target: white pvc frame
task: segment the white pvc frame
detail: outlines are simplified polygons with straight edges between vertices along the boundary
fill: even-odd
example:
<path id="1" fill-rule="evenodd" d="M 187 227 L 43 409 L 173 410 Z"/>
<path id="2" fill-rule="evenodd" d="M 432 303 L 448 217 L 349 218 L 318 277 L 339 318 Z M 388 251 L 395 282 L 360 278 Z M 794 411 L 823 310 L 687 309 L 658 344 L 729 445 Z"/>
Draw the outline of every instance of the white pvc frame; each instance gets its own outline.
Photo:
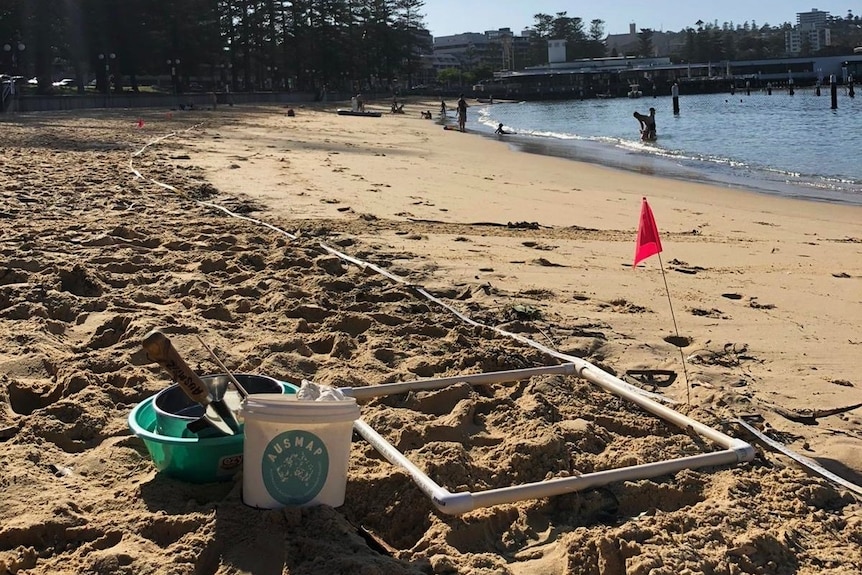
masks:
<path id="1" fill-rule="evenodd" d="M 422 492 L 426 494 L 441 512 L 457 515 L 479 508 L 576 492 L 614 482 L 650 478 L 673 473 L 683 470 L 751 461 L 755 455 L 755 449 L 745 441 L 733 438 L 646 397 L 621 380 L 578 358 L 572 358 L 572 362 L 554 366 L 405 382 L 355 388 L 340 388 L 344 394 L 360 400 L 409 391 L 438 389 L 457 383 L 479 385 L 524 379 L 534 375 L 555 374 L 575 375 L 641 407 L 647 411 L 685 430 L 693 432 L 725 448 L 716 452 L 590 473 L 578 476 L 558 478 L 477 492 L 450 492 L 435 482 L 385 439 L 361 419 L 354 421 L 354 429 L 370 444 L 390 462 L 405 469 Z"/>
<path id="2" fill-rule="evenodd" d="M 359 267 L 372 270 L 402 285 L 410 287 L 430 301 L 448 310 L 467 324 L 490 329 L 568 363 L 556 366 L 519 370 L 355 388 L 341 388 L 343 392 L 358 399 L 422 389 L 437 389 L 459 382 L 466 382 L 474 385 L 516 380 L 544 373 L 562 373 L 576 375 L 612 393 L 681 428 L 699 435 L 723 447 L 722 451 L 580 475 L 476 492 L 451 493 L 433 481 L 407 458 L 361 419 L 354 422 L 354 429 L 392 463 L 405 468 L 422 491 L 431 498 L 435 506 L 444 513 L 459 514 L 478 508 L 574 492 L 619 481 L 650 478 L 683 470 L 751 461 L 755 455 L 754 448 L 749 444 L 700 423 L 658 403 L 663 398 L 637 389 L 580 358 L 561 353 L 521 335 L 475 321 L 421 287 L 413 285 L 402 278 L 378 266 L 355 258 L 320 242 L 323 250 Z M 266 222 L 235 213 L 217 204 L 197 200 L 198 204 L 222 211 L 230 216 L 266 227 L 291 239 L 298 237 Z M 139 178 L 144 178 L 134 167 L 134 158 L 159 141 L 176 134 L 172 133 L 149 142 L 130 156 L 130 170 Z M 173 186 L 151 179 L 158 186 L 177 192 Z"/>

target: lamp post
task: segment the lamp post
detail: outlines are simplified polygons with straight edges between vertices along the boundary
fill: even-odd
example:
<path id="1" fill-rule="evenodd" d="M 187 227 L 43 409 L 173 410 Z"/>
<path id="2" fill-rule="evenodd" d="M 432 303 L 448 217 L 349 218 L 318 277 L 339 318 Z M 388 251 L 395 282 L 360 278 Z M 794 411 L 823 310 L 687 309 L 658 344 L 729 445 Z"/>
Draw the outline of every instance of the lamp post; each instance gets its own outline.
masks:
<path id="1" fill-rule="evenodd" d="M 170 68 L 174 95 L 177 96 L 179 91 L 178 66 L 182 63 L 179 58 L 173 59 L 167 59 L 166 63 Z"/>
<path id="2" fill-rule="evenodd" d="M 98 53 L 98 59 L 103 63 L 104 67 L 105 89 L 105 93 L 110 93 L 111 89 L 111 75 L 110 68 L 111 64 L 116 58 L 116 53 Z"/>
<path id="3" fill-rule="evenodd" d="M 10 61 L 10 75 L 15 76 L 18 68 L 18 60 L 20 53 L 24 52 L 26 47 L 24 43 L 20 42 L 13 42 L 4 44 L 3 49 L 4 53 L 9 55 Z"/>
<path id="4" fill-rule="evenodd" d="M 278 66 L 266 66 L 266 68 L 269 84 L 269 89 L 272 91 L 277 91 L 278 73 Z M 266 86 L 263 87 L 266 88 Z"/>
<path id="5" fill-rule="evenodd" d="M 21 42 L 13 42 L 4 44 L 3 48 L 4 54 L 8 54 L 10 59 L 10 76 L 11 76 L 9 92 L 12 108 L 10 111 L 14 111 L 14 107 L 16 94 L 16 88 L 18 65 L 18 58 L 21 52 L 25 51 L 25 45 Z M 2 96 L 2 89 L 0 89 L 0 96 Z M 0 106 L 0 111 L 2 111 L 2 106 Z"/>

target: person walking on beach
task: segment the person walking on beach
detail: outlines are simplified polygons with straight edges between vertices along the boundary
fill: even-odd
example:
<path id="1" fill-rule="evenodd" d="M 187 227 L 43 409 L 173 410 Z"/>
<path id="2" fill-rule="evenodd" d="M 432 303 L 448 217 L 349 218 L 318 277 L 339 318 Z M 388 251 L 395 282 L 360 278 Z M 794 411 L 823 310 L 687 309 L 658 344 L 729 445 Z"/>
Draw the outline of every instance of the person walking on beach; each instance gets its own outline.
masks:
<path id="1" fill-rule="evenodd" d="M 463 94 L 461 94 L 459 98 L 457 106 L 458 120 L 459 130 L 464 133 L 466 129 L 467 111 L 467 104 Z"/>
<path id="2" fill-rule="evenodd" d="M 441 99 L 440 113 L 441 117 L 445 118 L 447 114 L 447 108 L 445 100 Z"/>

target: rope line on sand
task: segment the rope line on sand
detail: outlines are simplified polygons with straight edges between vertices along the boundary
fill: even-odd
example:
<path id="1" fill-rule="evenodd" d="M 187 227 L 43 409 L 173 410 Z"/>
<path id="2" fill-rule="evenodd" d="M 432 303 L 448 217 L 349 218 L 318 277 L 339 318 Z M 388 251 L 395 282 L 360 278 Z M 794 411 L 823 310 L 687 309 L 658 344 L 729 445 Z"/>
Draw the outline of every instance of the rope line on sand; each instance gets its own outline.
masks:
<path id="1" fill-rule="evenodd" d="M 449 304 L 436 297 L 423 287 L 413 283 L 381 267 L 349 255 L 319 241 L 318 246 L 326 252 L 363 269 L 370 269 L 394 282 L 406 286 L 429 301 L 442 307 L 469 325 L 489 330 L 527 345 L 550 356 L 563 361 L 592 365 L 584 359 L 562 353 L 527 337 L 476 321 Z M 862 488 L 830 472 L 816 463 L 768 437 L 738 418 L 735 422 L 740 424 L 771 448 L 786 455 L 804 467 L 813 471 L 826 479 L 844 487 L 858 495 L 862 495 Z M 219 210 L 229 216 L 268 228 L 291 239 L 298 239 L 297 235 L 288 232 L 267 222 L 239 214 L 217 204 L 200 200 L 193 200 L 200 205 Z M 674 400 L 636 387 L 615 377 L 615 384 L 631 392 L 655 401 L 670 404 L 679 404 Z M 138 174 L 133 165 L 133 159 L 141 154 L 149 147 L 177 133 L 172 133 L 152 141 L 136 152 L 130 160 L 130 166 L 133 172 Z M 150 179 L 155 184 L 178 193 L 183 193 L 175 187 Z"/>

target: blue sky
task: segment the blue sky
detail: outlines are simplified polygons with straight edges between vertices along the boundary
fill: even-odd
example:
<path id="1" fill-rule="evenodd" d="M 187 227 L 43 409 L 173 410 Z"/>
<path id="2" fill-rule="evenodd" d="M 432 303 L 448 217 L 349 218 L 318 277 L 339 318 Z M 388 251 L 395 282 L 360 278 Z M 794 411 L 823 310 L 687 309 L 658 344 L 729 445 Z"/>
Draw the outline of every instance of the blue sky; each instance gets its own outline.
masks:
<path id="1" fill-rule="evenodd" d="M 726 0 L 720 2 L 701 2 L 689 0 L 602 0 L 595 3 L 575 3 L 570 0 L 426 0 L 423 9 L 426 25 L 435 37 L 468 32 L 482 32 L 509 26 L 517 35 L 524 28 L 534 25 L 533 14 L 540 13 L 554 15 L 565 10 L 568 16 L 582 18 L 588 27 L 591 19 L 605 20 L 605 32 L 612 34 L 628 33 L 630 23 L 634 22 L 638 30 L 645 28 L 668 31 L 678 31 L 700 20 L 708 22 L 718 21 L 719 25 L 726 21 L 735 24 L 753 20 L 759 25 L 767 23 L 774 26 L 787 22 L 796 23 L 796 12 L 807 12 L 814 8 L 838 16 L 845 17 L 849 7 L 856 16 L 862 15 L 862 7 L 852 0 L 820 2 L 813 0 Z"/>

